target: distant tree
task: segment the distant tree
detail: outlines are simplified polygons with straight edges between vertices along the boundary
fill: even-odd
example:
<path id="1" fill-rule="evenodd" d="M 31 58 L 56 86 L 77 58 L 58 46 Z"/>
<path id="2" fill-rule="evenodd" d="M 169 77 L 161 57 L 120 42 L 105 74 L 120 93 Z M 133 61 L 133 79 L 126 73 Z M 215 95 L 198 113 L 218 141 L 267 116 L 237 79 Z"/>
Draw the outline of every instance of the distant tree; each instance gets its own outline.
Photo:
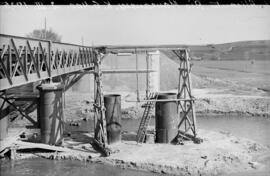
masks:
<path id="1" fill-rule="evenodd" d="M 52 29 L 48 30 L 47 29 L 45 33 L 45 29 L 36 29 L 34 30 L 30 33 L 26 35 L 27 37 L 41 39 L 50 40 L 54 42 L 61 42 L 61 36 L 53 31 Z"/>

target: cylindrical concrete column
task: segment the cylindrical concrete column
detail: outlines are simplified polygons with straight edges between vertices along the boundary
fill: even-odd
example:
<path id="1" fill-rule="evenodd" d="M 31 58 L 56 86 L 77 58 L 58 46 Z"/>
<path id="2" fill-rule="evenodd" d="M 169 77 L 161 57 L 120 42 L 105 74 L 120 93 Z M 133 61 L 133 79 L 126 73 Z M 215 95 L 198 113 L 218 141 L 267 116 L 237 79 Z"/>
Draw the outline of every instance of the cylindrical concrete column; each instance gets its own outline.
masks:
<path id="1" fill-rule="evenodd" d="M 3 99 L 0 99 L 0 106 L 2 106 L 0 110 L 0 140 L 2 140 L 6 138 L 8 133 L 8 116 L 7 118 L 8 110 L 8 105 L 5 101 L 5 104 Z"/>
<path id="2" fill-rule="evenodd" d="M 43 85 L 37 87 L 40 91 L 39 112 L 40 117 L 39 118 L 40 122 L 41 134 L 41 142 L 47 144 L 54 145 L 58 145 L 62 143 L 63 135 L 64 120 L 63 117 L 63 102 L 62 98 L 63 90 L 63 85 L 60 83 L 52 83 L 48 84 L 41 84 Z"/>
<path id="3" fill-rule="evenodd" d="M 106 109 L 105 113 L 107 126 L 107 132 L 108 144 L 111 144 L 122 141 L 121 140 L 121 96 L 117 94 L 109 94 L 104 96 L 104 105 Z"/>
<path id="4" fill-rule="evenodd" d="M 173 140 L 176 136 L 178 132 L 178 128 L 177 127 L 179 120 L 177 114 L 177 103 L 174 101 L 168 101 L 166 102 L 156 102 L 156 126 L 155 124 L 156 132 L 156 143 L 169 143 L 173 141 Z M 174 93 L 162 93 L 158 95 L 158 99 L 176 99 L 176 94 Z"/>
<path id="5" fill-rule="evenodd" d="M 150 72 L 149 75 L 149 88 L 150 92 L 156 92 L 160 91 L 160 52 L 158 51 L 154 52 L 150 52 L 148 53 L 149 57 L 149 63 L 150 69 L 155 70 L 155 72 Z"/>

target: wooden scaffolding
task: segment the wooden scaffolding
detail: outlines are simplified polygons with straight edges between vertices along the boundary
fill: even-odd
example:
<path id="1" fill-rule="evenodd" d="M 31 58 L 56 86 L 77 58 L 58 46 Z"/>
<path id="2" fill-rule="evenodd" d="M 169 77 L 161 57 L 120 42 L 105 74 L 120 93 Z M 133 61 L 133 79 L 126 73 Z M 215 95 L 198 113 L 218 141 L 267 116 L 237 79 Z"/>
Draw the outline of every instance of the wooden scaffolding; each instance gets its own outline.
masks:
<path id="1" fill-rule="evenodd" d="M 178 104 L 178 114 L 180 121 L 178 125 L 178 137 L 185 139 L 192 140 L 196 143 L 201 143 L 202 139 L 198 138 L 197 135 L 197 130 L 196 119 L 195 108 L 194 103 L 195 99 L 192 93 L 192 88 L 191 69 L 191 65 L 190 60 L 189 53 L 187 49 L 183 50 L 173 50 L 174 54 L 178 57 L 179 61 L 179 71 L 178 90 L 177 94 Z"/>
<path id="2" fill-rule="evenodd" d="M 178 67 L 179 72 L 177 94 L 177 99 L 171 100 L 172 99 L 165 100 L 167 99 L 158 100 L 157 98 L 153 99 L 148 97 L 148 94 L 154 93 L 149 91 L 147 81 L 146 98 L 144 101 L 151 105 L 151 107 L 155 106 L 155 102 L 176 101 L 178 106 L 177 113 L 180 121 L 178 125 L 178 133 L 177 138 L 181 140 L 182 139 L 195 141 L 193 142 L 197 143 L 201 143 L 203 140 L 197 137 L 197 130 L 196 119 L 195 108 L 194 103 L 195 99 L 192 93 L 191 67 L 189 53 L 187 49 L 175 49 L 171 50 L 177 58 L 179 62 L 179 69 Z M 149 123 L 149 115 L 148 111 L 149 107 L 145 105 L 145 112 L 141 120 L 137 135 L 137 142 L 142 142 L 146 134 L 147 127 Z M 147 68 L 148 70 L 148 65 Z"/>
<path id="3" fill-rule="evenodd" d="M 106 56 L 101 56 L 101 54 L 96 51 L 95 50 L 93 54 L 94 58 L 94 109 L 95 115 L 94 119 L 95 131 L 95 141 L 100 147 L 104 149 L 108 145 L 107 138 L 106 121 L 105 112 L 104 99 L 103 92 L 102 77 L 102 73 L 100 68 L 101 62 L 101 57 L 105 57 Z"/>
<path id="4" fill-rule="evenodd" d="M 149 58 L 147 58 L 146 81 L 146 99 L 140 100 L 137 96 L 137 100 L 134 102 L 146 102 L 153 107 L 156 102 L 176 101 L 178 108 L 177 112 L 179 119 L 178 129 L 178 133 L 177 138 L 182 139 L 195 141 L 193 142 L 197 143 L 201 143 L 203 140 L 197 137 L 197 130 L 195 108 L 194 103 L 195 99 L 192 93 L 191 66 L 190 60 L 189 53 L 188 49 L 168 48 L 164 49 L 164 48 L 156 49 L 159 50 L 169 52 L 175 56 L 179 62 L 179 72 L 178 83 L 177 98 L 172 100 L 173 99 L 165 99 L 159 100 L 149 96 L 155 92 L 149 92 L 149 67 L 148 63 Z M 105 109 L 103 101 L 103 94 L 102 83 L 101 76 L 102 78 L 102 73 L 100 69 L 101 59 L 101 52 L 95 52 L 95 69 L 94 73 L 95 85 L 95 102 L 94 104 L 96 117 L 95 128 L 95 139 L 101 143 L 104 147 L 107 146 L 107 135 L 106 128 Z M 138 130 L 137 139 L 138 142 L 142 142 L 146 134 L 146 130 L 148 125 L 149 119 L 150 114 L 148 110 L 150 106 L 145 106 L 146 109 L 143 117 Z M 136 76 L 138 71 L 137 49 L 132 51 L 136 56 Z M 146 52 L 148 48 L 144 48 Z M 109 52 L 105 52 L 106 55 Z M 138 78 L 136 83 L 138 84 Z M 138 86 L 137 87 L 137 93 L 138 91 Z"/>

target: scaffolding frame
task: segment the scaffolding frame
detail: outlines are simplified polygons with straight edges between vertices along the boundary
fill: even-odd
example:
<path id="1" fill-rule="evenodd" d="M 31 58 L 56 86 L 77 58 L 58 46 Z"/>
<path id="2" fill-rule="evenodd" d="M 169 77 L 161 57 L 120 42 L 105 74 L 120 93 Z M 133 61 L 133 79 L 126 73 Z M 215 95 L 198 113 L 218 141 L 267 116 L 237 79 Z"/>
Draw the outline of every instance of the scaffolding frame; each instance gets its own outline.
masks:
<path id="1" fill-rule="evenodd" d="M 177 102 L 177 114 L 180 121 L 178 125 L 178 132 L 177 137 L 185 139 L 194 141 L 196 143 L 201 143 L 202 139 L 198 137 L 197 128 L 196 116 L 194 102 L 195 104 L 195 98 L 192 93 L 191 65 L 190 60 L 189 53 L 188 49 L 178 48 L 158 48 L 161 50 L 170 50 L 177 58 L 179 62 L 179 69 L 178 67 L 179 73 L 177 91 L 177 99 L 164 99 L 160 100 L 156 99 L 149 99 L 147 94 L 151 93 L 149 90 L 149 79 L 147 74 L 146 91 L 146 96 L 145 100 L 140 100 L 140 102 L 153 102 L 154 104 L 157 102 L 162 102 L 173 101 Z M 149 58 L 145 58 L 147 59 L 146 65 L 147 63 L 147 73 L 149 68 L 148 63 Z M 129 101 L 125 100 L 128 102 L 137 102 L 139 101 Z"/>
<path id="2" fill-rule="evenodd" d="M 106 122 L 105 111 L 103 90 L 102 79 L 102 72 L 100 68 L 102 58 L 106 56 L 107 55 L 103 55 L 102 57 L 101 53 L 95 51 L 93 54 L 94 54 L 94 110 L 95 114 L 94 118 L 95 132 L 95 139 L 98 144 L 103 148 L 107 147 L 108 143 L 107 136 Z"/>
<path id="3" fill-rule="evenodd" d="M 173 50 L 173 53 L 178 57 L 179 61 L 179 66 L 178 70 L 179 70 L 178 90 L 177 95 L 178 113 L 179 119 L 181 119 L 178 125 L 178 137 L 190 140 L 192 140 L 196 143 L 201 143 L 202 139 L 198 138 L 197 135 L 197 125 L 195 109 L 194 102 L 195 104 L 195 98 L 192 93 L 192 89 L 191 68 L 191 64 L 190 62 L 191 58 L 189 57 L 189 53 L 187 49 L 183 50 Z M 180 129 L 184 127 L 184 130 Z M 191 134 L 189 133 L 191 130 Z"/>

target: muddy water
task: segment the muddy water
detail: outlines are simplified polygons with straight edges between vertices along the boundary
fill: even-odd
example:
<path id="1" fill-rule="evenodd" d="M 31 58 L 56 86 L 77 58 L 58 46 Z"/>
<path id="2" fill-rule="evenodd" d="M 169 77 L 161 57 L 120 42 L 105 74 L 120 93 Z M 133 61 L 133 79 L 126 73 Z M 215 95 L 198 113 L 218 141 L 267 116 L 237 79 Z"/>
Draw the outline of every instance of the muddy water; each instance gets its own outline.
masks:
<path id="1" fill-rule="evenodd" d="M 60 161 L 44 159 L 27 159 L 29 160 L 9 161 L 1 161 L 1 166 L 0 175 L 3 176 L 141 176 L 150 176 L 161 175 L 157 174 L 146 172 L 131 170 L 125 170 L 120 168 L 98 164 L 93 164 L 87 163 L 80 161 Z"/>
<path id="2" fill-rule="evenodd" d="M 197 116 L 197 124 L 198 128 L 219 132 L 221 131 L 225 132 L 229 132 L 233 135 L 237 137 L 241 137 L 250 139 L 265 145 L 270 145 L 270 118 L 260 117 L 253 117 L 225 116 L 227 117 L 221 116 Z M 122 119 L 122 127 L 123 131 L 132 131 L 136 132 L 140 122 L 140 119 L 131 120 L 129 119 Z M 85 122 L 81 122 L 81 127 L 72 127 L 68 125 L 66 126 L 66 130 L 70 130 L 74 132 L 79 131 L 89 131 L 87 132 L 93 131 L 92 121 Z M 150 125 L 155 125 L 155 120 L 151 118 Z"/>
<path id="3" fill-rule="evenodd" d="M 214 131 L 224 131 L 229 132 L 233 135 L 238 137 L 250 139 L 262 144 L 270 146 L 270 118 L 260 117 L 250 117 L 246 118 L 244 117 L 230 116 L 232 117 L 227 116 L 225 119 L 224 115 L 222 116 L 217 116 L 199 117 L 197 122 L 199 128 L 206 129 Z"/>

